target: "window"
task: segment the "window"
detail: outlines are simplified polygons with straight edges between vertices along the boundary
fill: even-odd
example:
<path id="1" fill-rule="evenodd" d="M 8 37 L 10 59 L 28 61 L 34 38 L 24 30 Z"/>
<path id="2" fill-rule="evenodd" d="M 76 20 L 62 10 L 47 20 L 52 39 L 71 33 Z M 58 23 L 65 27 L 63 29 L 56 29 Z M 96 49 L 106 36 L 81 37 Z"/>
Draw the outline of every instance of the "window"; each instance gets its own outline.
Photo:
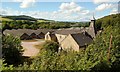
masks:
<path id="1" fill-rule="evenodd" d="M 58 37 L 61 38 L 62 38 L 62 36 Z"/>

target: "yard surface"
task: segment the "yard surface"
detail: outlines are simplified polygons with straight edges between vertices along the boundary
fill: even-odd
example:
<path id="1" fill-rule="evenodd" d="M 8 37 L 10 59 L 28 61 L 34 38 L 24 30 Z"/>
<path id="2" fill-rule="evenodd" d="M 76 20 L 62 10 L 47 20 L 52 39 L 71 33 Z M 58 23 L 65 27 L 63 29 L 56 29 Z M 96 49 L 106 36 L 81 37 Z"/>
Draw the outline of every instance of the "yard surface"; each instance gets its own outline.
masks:
<path id="1" fill-rule="evenodd" d="M 37 39 L 33 40 L 22 40 L 22 43 L 21 44 L 25 51 L 23 52 L 23 56 L 29 56 L 27 57 L 37 56 L 37 54 L 38 54 L 40 49 L 36 48 L 36 45 L 40 45 L 39 46 L 43 44 L 45 41 L 41 39 Z"/>

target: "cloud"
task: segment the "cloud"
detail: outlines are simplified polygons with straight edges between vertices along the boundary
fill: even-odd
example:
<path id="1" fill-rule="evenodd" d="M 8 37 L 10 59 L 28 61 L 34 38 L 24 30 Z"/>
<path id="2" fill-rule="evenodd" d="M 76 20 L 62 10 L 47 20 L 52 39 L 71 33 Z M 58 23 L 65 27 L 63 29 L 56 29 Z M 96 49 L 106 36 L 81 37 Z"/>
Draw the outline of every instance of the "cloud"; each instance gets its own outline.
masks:
<path id="1" fill-rule="evenodd" d="M 63 3 L 60 6 L 58 11 L 56 11 L 57 14 L 62 14 L 62 15 L 65 15 L 63 17 L 65 17 L 66 20 L 70 19 L 69 20 L 83 20 L 86 17 L 90 16 L 88 14 L 91 12 L 89 10 L 86 10 L 85 8 L 79 5 L 77 3 L 74 2 L 70 2 L 70 3 Z M 65 16 L 66 16 L 66 17 Z"/>
<path id="2" fill-rule="evenodd" d="M 13 10 L 13 9 L 6 7 L 8 8 L 2 9 L 0 10 L 0 14 L 3 15 L 22 15 L 24 13 L 22 12 L 17 10 Z"/>
<path id="3" fill-rule="evenodd" d="M 20 8 L 26 8 L 34 6 L 35 0 L 25 0 L 20 4 Z"/>
<path id="4" fill-rule="evenodd" d="M 59 12 L 68 14 L 72 15 L 73 14 L 84 15 L 89 13 L 90 11 L 85 9 L 77 4 L 78 3 L 72 2 L 68 3 L 62 3 L 59 8 L 60 8 Z"/>
<path id="5" fill-rule="evenodd" d="M 66 10 L 77 9 L 79 10 L 83 7 L 81 7 L 74 2 L 69 2 L 71 3 L 62 3 L 59 8 L 62 10 Z"/>
<path id="6" fill-rule="evenodd" d="M 107 2 L 111 1 L 109 0 L 94 0 L 92 1 L 96 4 Z"/>
<path id="7" fill-rule="evenodd" d="M 37 0 L 13 0 L 13 2 L 21 2 L 20 7 L 21 8 L 28 8 L 34 6 L 34 5 L 36 1 Z"/>
<path id="8" fill-rule="evenodd" d="M 13 0 L 13 2 L 23 2 L 23 0 Z"/>
<path id="9" fill-rule="evenodd" d="M 96 11 L 102 11 L 106 9 L 112 8 L 114 6 L 112 4 L 104 3 L 102 4 L 100 4 L 97 8 L 96 6 Z"/>
<path id="10" fill-rule="evenodd" d="M 115 8 L 111 10 L 113 11 L 110 12 L 110 14 L 117 14 L 118 13 L 118 9 Z"/>
<path id="11" fill-rule="evenodd" d="M 7 14 L 7 11 L 2 9 L 0 10 L 0 14 L 4 15 Z"/>
<path id="12" fill-rule="evenodd" d="M 106 3 L 111 2 L 118 2 L 118 0 L 94 0 L 92 1 L 96 4 Z"/>
<path id="13" fill-rule="evenodd" d="M 90 16 L 90 11 L 86 9 L 85 8 L 80 6 L 76 3 L 75 2 L 72 2 L 68 3 L 63 3 L 60 5 L 58 10 L 52 12 L 48 12 L 34 11 L 19 11 L 11 9 L 5 9 L 1 12 L 5 11 L 3 12 L 6 13 L 2 15 L 26 15 L 31 16 L 37 18 L 50 19 L 60 21 L 86 21 L 86 19 L 90 19 L 91 15 Z"/>

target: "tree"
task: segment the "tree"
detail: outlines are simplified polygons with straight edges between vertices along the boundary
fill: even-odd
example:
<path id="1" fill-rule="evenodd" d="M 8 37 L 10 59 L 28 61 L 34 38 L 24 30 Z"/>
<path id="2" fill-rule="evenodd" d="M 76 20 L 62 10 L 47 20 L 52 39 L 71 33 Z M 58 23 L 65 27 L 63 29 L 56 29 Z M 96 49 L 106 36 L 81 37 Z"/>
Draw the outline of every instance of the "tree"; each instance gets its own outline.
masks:
<path id="1" fill-rule="evenodd" d="M 48 50 L 55 52 L 57 52 L 59 47 L 59 46 L 56 42 L 52 41 L 45 41 L 47 42 L 43 45 L 43 49 Z"/>
<path id="2" fill-rule="evenodd" d="M 8 65 L 12 64 L 15 65 L 19 64 L 20 61 L 21 63 L 21 57 L 23 49 L 21 46 L 21 44 L 20 39 L 16 38 L 12 36 L 8 35 L 9 36 L 3 36 L 2 41 L 2 54 L 3 56 L 1 57 L 5 59 L 5 63 L 9 64 Z"/>

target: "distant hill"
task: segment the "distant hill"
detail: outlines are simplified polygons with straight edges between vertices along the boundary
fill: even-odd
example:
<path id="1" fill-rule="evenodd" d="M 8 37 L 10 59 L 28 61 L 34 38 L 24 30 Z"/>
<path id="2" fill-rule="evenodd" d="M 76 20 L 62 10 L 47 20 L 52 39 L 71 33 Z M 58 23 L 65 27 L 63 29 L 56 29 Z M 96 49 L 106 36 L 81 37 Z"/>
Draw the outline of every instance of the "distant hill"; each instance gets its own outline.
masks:
<path id="1" fill-rule="evenodd" d="M 50 22 L 55 20 L 51 20 L 43 19 L 37 19 L 38 22 Z"/>
<path id="2" fill-rule="evenodd" d="M 13 21 L 13 20 L 8 18 L 4 18 L 0 17 L 0 21 Z"/>
<path id="3" fill-rule="evenodd" d="M 36 21 L 36 19 L 32 17 L 23 15 L 19 15 L 21 16 L 2 16 L 2 18 L 6 18 L 14 20 L 25 20 Z"/>
<path id="4" fill-rule="evenodd" d="M 53 21 L 53 20 L 42 19 L 38 19 L 33 17 L 24 15 L 19 15 L 21 16 L 1 16 L 0 20 L 8 20 L 6 21 L 15 20 L 23 20 L 36 21 L 40 22 Z"/>

